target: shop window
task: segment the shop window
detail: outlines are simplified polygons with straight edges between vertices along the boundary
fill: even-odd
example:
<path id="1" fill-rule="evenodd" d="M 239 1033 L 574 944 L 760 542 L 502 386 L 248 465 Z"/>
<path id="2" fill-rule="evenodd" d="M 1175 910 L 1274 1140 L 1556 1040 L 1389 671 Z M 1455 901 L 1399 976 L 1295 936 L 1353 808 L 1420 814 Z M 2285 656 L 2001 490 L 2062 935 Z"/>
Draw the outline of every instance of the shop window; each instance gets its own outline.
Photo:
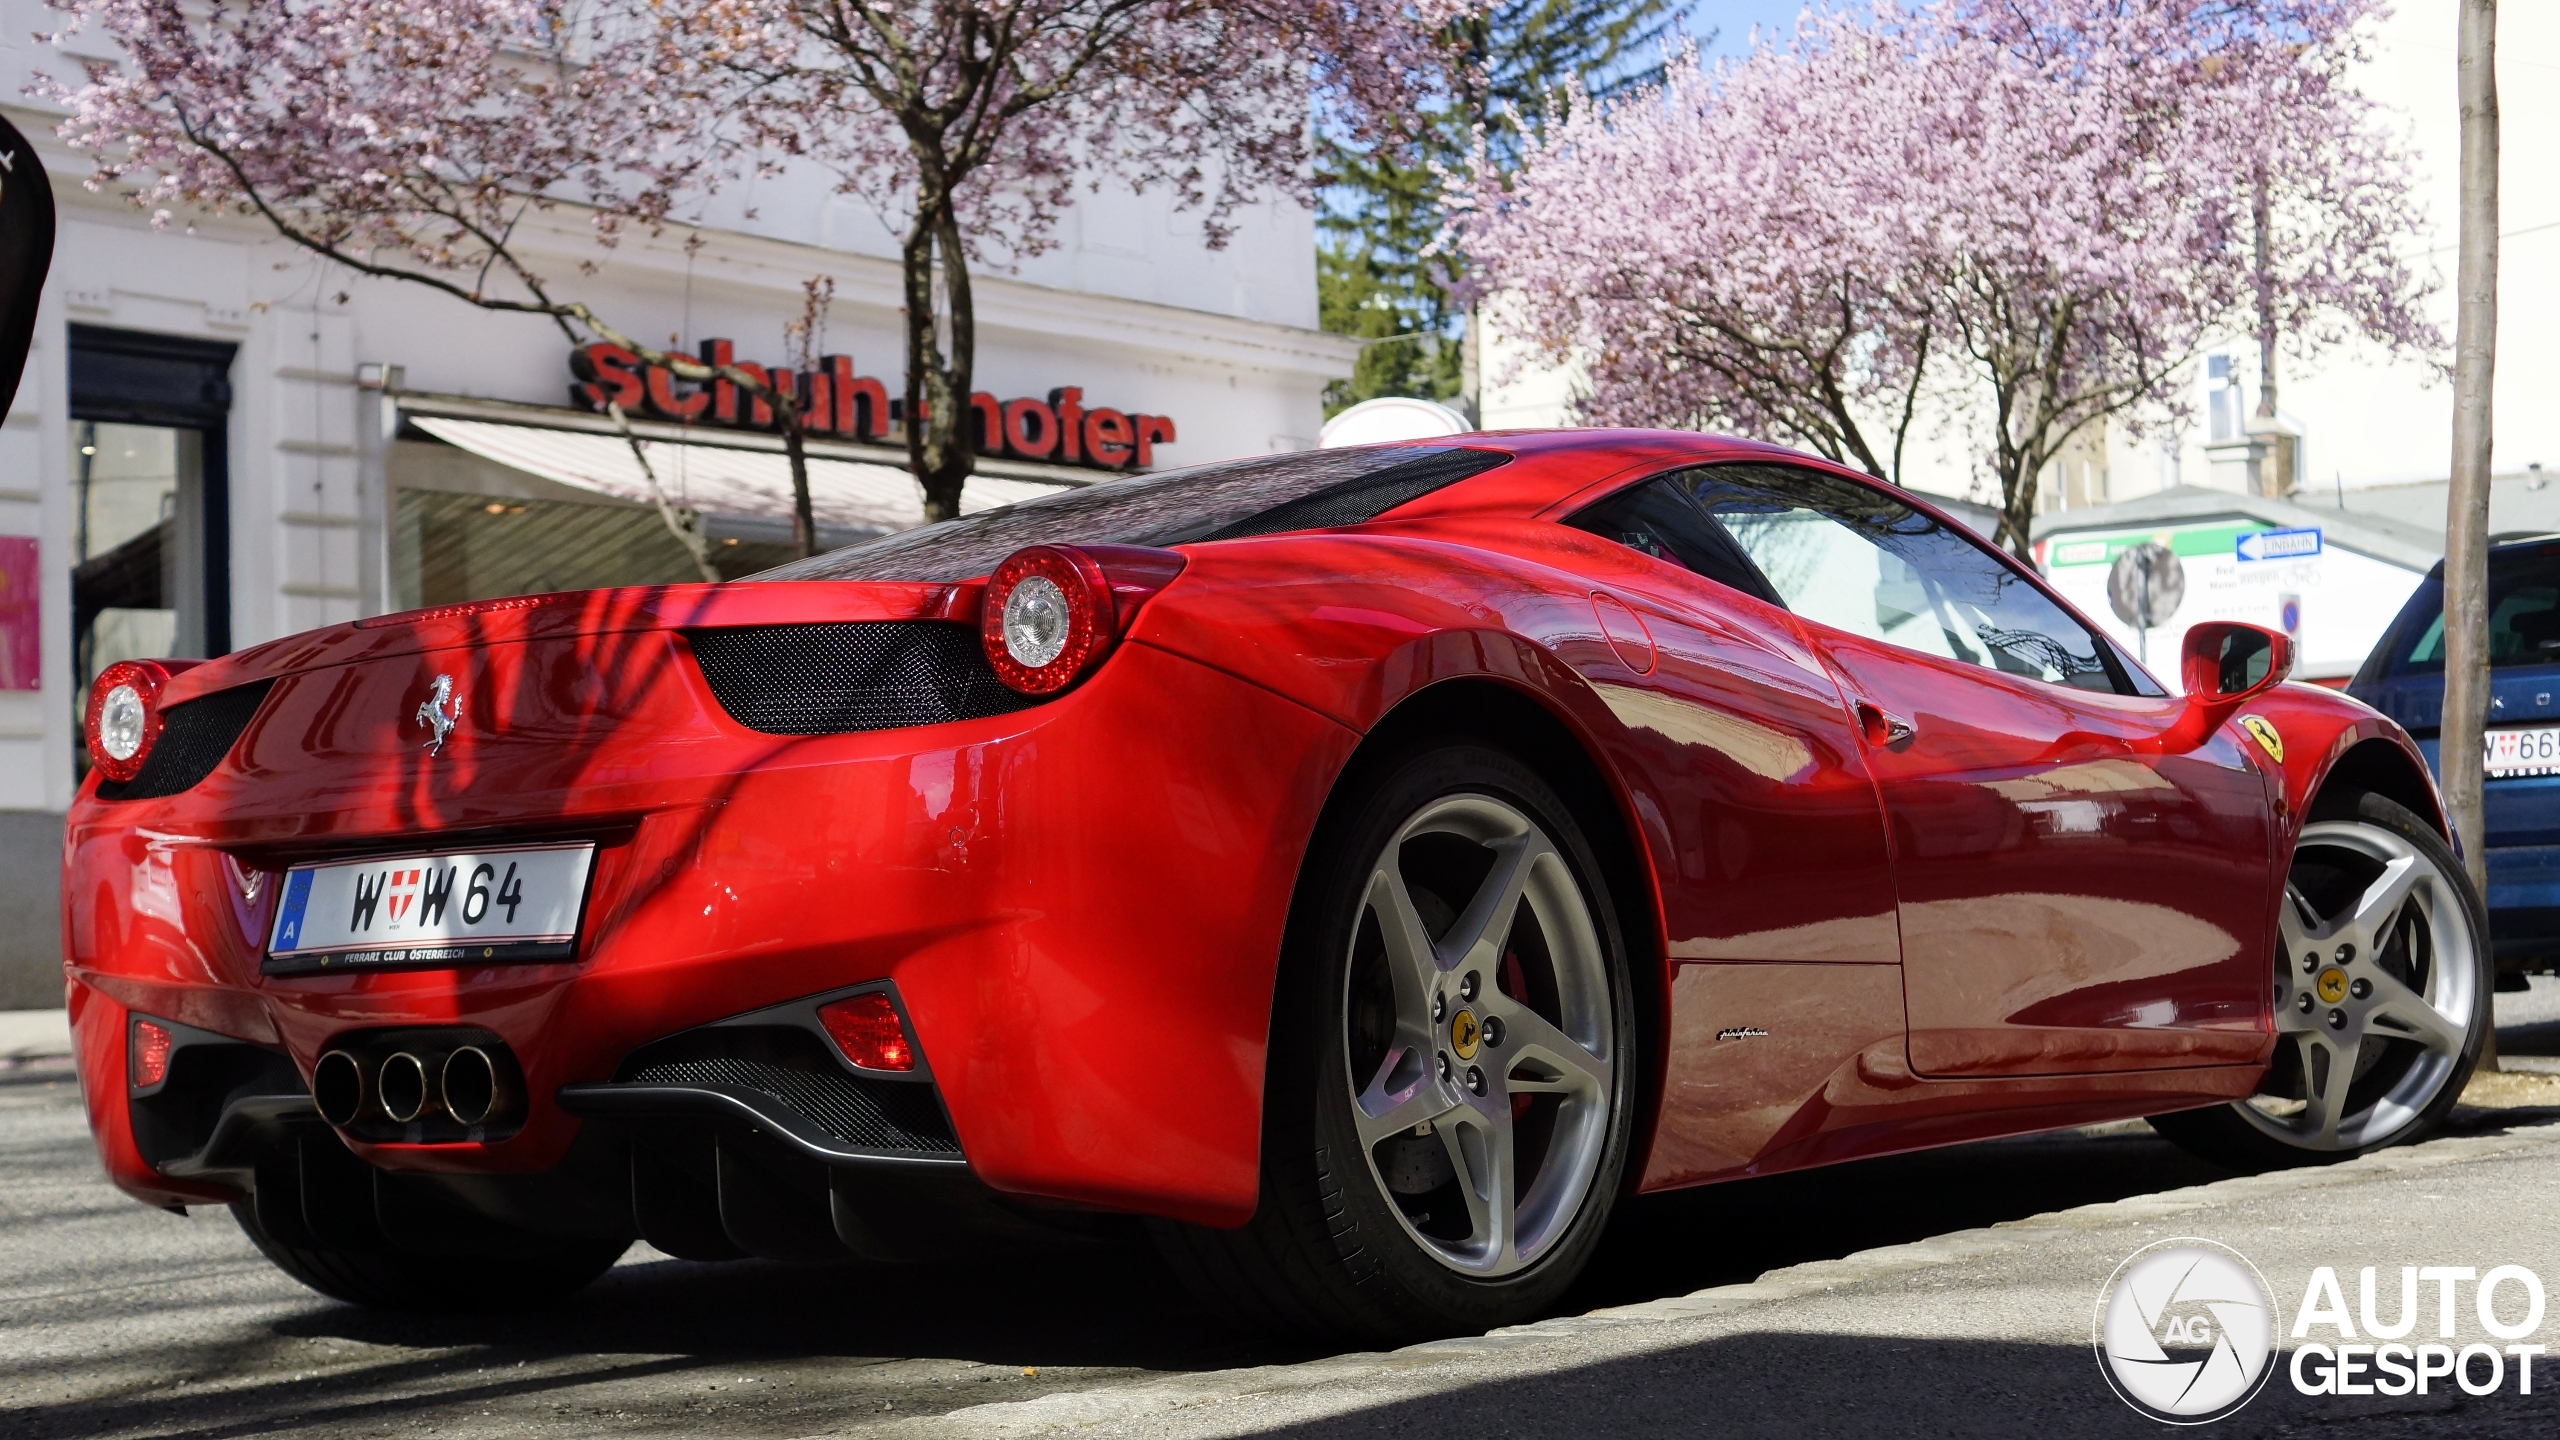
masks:
<path id="1" fill-rule="evenodd" d="M 178 573 L 191 548 L 176 538 L 182 471 L 200 471 L 200 440 L 194 432 L 161 427 L 92 423 L 76 424 L 74 584 L 82 682 L 120 660 L 181 655 L 177 600 L 190 586 Z"/>
<path id="2" fill-rule="evenodd" d="M 404 488 L 395 491 L 392 548 L 395 601 L 404 609 L 510 596 L 631 585 L 682 583 L 701 578 L 654 508 L 503 495 Z M 742 533 L 746 527 L 714 520 L 709 527 L 713 562 L 724 578 L 738 578 L 794 559 L 787 523 L 772 526 L 773 534 Z"/>

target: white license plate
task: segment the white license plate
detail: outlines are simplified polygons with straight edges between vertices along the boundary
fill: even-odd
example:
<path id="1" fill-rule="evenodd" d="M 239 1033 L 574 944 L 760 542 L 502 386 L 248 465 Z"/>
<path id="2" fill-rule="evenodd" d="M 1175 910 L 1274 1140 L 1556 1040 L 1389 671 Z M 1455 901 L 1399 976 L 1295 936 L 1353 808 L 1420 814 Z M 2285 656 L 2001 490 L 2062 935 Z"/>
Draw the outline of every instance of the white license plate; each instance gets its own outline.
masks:
<path id="1" fill-rule="evenodd" d="M 2560 725 L 2487 731 L 2483 737 L 2486 774 L 2492 777 L 2528 775 L 2560 774 Z"/>
<path id="2" fill-rule="evenodd" d="M 595 846 L 582 843 L 566 845 L 498 846 L 467 851 L 329 862 L 292 867 L 286 877 L 263 968 L 270 974 L 344 969 L 564 960 L 572 959 Z"/>

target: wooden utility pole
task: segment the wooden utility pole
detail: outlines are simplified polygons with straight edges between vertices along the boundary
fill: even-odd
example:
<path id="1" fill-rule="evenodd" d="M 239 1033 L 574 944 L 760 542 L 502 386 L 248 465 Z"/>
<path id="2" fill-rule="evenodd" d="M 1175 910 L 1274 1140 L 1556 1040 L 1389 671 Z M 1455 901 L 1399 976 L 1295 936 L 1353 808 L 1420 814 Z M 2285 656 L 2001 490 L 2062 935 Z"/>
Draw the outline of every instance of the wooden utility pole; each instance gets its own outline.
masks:
<path id="1" fill-rule="evenodd" d="M 2489 700 L 2486 561 L 2492 445 L 2492 398 L 2497 314 L 2499 131 L 2495 70 L 2496 0 L 2459 0 L 2460 209 L 2453 436 L 2448 504 L 2444 584 L 2445 692 L 2438 771 L 2453 827 L 2472 880 L 2485 889 L 2482 734 Z"/>

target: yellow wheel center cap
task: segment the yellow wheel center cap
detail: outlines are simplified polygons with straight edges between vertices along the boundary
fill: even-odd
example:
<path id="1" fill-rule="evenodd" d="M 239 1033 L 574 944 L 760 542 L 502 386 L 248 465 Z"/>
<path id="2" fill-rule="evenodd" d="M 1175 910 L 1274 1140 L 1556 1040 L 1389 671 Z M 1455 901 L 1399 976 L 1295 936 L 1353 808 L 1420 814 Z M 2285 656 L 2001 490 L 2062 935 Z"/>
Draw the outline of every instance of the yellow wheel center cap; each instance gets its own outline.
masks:
<path id="1" fill-rule="evenodd" d="M 2315 980 L 2316 992 L 2322 1003 L 2336 1004 L 2345 997 L 2348 987 L 2347 976 L 2343 970 L 2334 966 L 2320 971 Z"/>
<path id="2" fill-rule="evenodd" d="M 1450 1021 L 1449 1035 L 1452 1048 L 1460 1059 L 1471 1060 L 1477 1052 L 1480 1038 L 1480 1024 L 1470 1010 L 1460 1009 Z"/>

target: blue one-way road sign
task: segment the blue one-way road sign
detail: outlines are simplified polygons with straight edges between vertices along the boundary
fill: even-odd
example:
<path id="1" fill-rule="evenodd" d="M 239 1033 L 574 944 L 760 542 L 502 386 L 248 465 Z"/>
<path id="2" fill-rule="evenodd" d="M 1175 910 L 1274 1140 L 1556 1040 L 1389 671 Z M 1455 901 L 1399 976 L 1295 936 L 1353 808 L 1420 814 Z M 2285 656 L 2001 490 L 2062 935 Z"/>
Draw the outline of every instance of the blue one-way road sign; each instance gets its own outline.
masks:
<path id="1" fill-rule="evenodd" d="M 2242 534 L 2235 539 L 2236 557 L 2242 561 L 2309 558 L 2322 554 L 2322 531 L 2317 527 L 2271 530 Z"/>

